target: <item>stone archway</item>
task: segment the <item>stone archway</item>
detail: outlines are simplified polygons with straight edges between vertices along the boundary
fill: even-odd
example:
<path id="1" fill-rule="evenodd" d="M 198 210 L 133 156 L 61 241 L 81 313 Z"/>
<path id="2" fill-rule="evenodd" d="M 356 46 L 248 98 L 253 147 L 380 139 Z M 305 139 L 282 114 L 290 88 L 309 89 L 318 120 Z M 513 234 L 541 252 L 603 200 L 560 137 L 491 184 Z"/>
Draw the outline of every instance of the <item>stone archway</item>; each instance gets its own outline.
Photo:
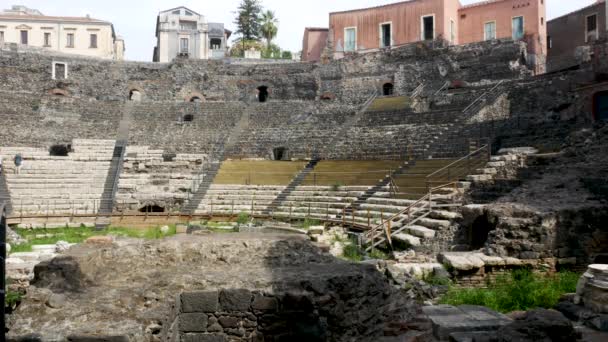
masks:
<path id="1" fill-rule="evenodd" d="M 185 101 L 195 103 L 200 103 L 205 102 L 205 98 L 202 94 L 197 92 L 194 92 L 185 97 Z"/>
<path id="2" fill-rule="evenodd" d="M 257 88 L 257 98 L 260 103 L 263 103 L 267 101 L 269 97 L 269 89 L 268 87 L 263 85 Z"/>
<path id="3" fill-rule="evenodd" d="M 137 102 L 141 102 L 143 98 L 143 94 L 144 94 L 143 90 L 139 88 L 134 87 L 130 89 L 128 95 L 128 99 L 131 101 Z"/>
<path id="4" fill-rule="evenodd" d="M 59 96 L 65 96 L 65 97 L 69 96 L 69 94 L 66 90 L 58 88 L 56 88 L 49 90 L 48 94 Z"/>

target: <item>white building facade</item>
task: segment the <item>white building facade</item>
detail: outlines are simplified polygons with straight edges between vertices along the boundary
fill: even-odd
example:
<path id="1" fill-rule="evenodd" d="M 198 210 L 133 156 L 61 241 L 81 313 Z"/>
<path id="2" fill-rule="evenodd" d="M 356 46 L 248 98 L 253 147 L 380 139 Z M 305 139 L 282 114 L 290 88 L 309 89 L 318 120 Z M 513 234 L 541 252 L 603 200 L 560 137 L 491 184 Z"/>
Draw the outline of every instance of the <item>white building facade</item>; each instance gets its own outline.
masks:
<path id="1" fill-rule="evenodd" d="M 179 7 L 172 9 L 160 12 L 157 18 L 156 33 L 157 41 L 157 45 L 154 49 L 153 57 L 153 61 L 158 62 L 170 62 L 176 57 L 196 59 L 215 59 L 224 58 L 227 54 L 227 42 L 232 32 L 225 29 L 223 23 L 208 23 L 205 17 L 185 7 Z"/>
<path id="2" fill-rule="evenodd" d="M 0 13 L 0 44 L 8 44 L 13 43 L 42 48 L 65 53 L 116 60 L 123 60 L 125 47 L 124 40 L 116 35 L 112 23 L 87 17 L 66 17 L 46 16 L 38 11 L 21 6 L 13 6 L 11 10 L 6 10 Z"/>

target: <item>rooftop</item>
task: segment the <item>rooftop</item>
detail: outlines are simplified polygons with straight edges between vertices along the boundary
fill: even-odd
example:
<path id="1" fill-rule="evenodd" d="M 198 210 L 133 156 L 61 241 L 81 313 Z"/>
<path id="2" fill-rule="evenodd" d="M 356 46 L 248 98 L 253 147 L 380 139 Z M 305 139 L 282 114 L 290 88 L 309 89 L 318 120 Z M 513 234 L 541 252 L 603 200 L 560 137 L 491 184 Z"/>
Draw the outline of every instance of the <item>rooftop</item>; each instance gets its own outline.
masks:
<path id="1" fill-rule="evenodd" d="M 88 17 L 73 17 L 55 16 L 33 15 L 15 15 L 3 13 L 0 13 L 0 20 L 21 21 L 33 21 L 56 22 L 86 23 L 106 24 L 110 24 L 110 22 L 105 21 Z"/>

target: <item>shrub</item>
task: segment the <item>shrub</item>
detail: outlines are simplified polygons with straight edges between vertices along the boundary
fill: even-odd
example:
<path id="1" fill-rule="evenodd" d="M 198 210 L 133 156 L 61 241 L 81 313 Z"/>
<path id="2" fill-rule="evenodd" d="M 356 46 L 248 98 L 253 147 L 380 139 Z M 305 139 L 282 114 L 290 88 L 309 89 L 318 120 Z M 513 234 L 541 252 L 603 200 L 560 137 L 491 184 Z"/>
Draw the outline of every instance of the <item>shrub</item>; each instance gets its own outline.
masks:
<path id="1" fill-rule="evenodd" d="M 241 212 L 238 216 L 236 222 L 239 224 L 244 224 L 248 223 L 249 220 L 250 222 L 250 217 L 247 213 Z"/>
<path id="2" fill-rule="evenodd" d="M 363 260 L 363 251 L 357 246 L 353 244 L 347 244 L 346 246 L 345 244 L 343 251 L 343 255 L 342 255 L 344 259 L 356 262 L 359 262 Z"/>
<path id="3" fill-rule="evenodd" d="M 529 270 L 517 270 L 505 275 L 499 276 L 494 282 L 490 282 L 487 289 L 467 289 L 451 287 L 447 294 L 440 300 L 441 304 L 460 305 L 479 305 L 488 307 L 501 312 L 524 311 L 534 308 L 553 308 L 558 302 L 562 294 L 575 292 L 578 281 L 580 275 L 570 272 L 563 272 L 552 275 L 534 273 Z"/>

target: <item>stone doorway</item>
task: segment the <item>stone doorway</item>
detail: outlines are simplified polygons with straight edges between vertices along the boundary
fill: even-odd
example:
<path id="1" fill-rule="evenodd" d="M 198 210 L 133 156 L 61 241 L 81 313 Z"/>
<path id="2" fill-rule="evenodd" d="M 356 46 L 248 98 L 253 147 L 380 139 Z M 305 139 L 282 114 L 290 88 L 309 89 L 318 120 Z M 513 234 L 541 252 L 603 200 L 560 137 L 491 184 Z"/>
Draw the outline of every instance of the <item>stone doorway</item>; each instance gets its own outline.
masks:
<path id="1" fill-rule="evenodd" d="M 469 242 L 471 250 L 478 250 L 484 247 L 488 239 L 489 233 L 495 229 L 495 227 L 489 221 L 487 214 L 477 218 L 473 223 L 470 228 L 469 233 Z"/>
<path id="2" fill-rule="evenodd" d="M 288 152 L 287 148 L 283 147 L 278 147 L 273 149 L 273 160 L 287 160 L 288 158 Z"/>
<path id="3" fill-rule="evenodd" d="M 155 204 L 153 205 L 147 205 L 139 209 L 140 212 L 145 213 L 163 213 L 165 212 L 165 208 Z"/>
<path id="4" fill-rule="evenodd" d="M 385 83 L 383 86 L 383 95 L 386 96 L 392 96 L 394 92 L 394 85 L 391 83 Z"/>
<path id="5" fill-rule="evenodd" d="M 593 109 L 595 120 L 600 121 L 608 121 L 608 91 L 602 91 L 595 94 L 593 98 Z"/>
<path id="6" fill-rule="evenodd" d="M 268 87 L 266 86 L 261 86 L 257 88 L 258 93 L 257 94 L 258 101 L 261 103 L 263 103 L 267 101 L 269 96 Z"/>

